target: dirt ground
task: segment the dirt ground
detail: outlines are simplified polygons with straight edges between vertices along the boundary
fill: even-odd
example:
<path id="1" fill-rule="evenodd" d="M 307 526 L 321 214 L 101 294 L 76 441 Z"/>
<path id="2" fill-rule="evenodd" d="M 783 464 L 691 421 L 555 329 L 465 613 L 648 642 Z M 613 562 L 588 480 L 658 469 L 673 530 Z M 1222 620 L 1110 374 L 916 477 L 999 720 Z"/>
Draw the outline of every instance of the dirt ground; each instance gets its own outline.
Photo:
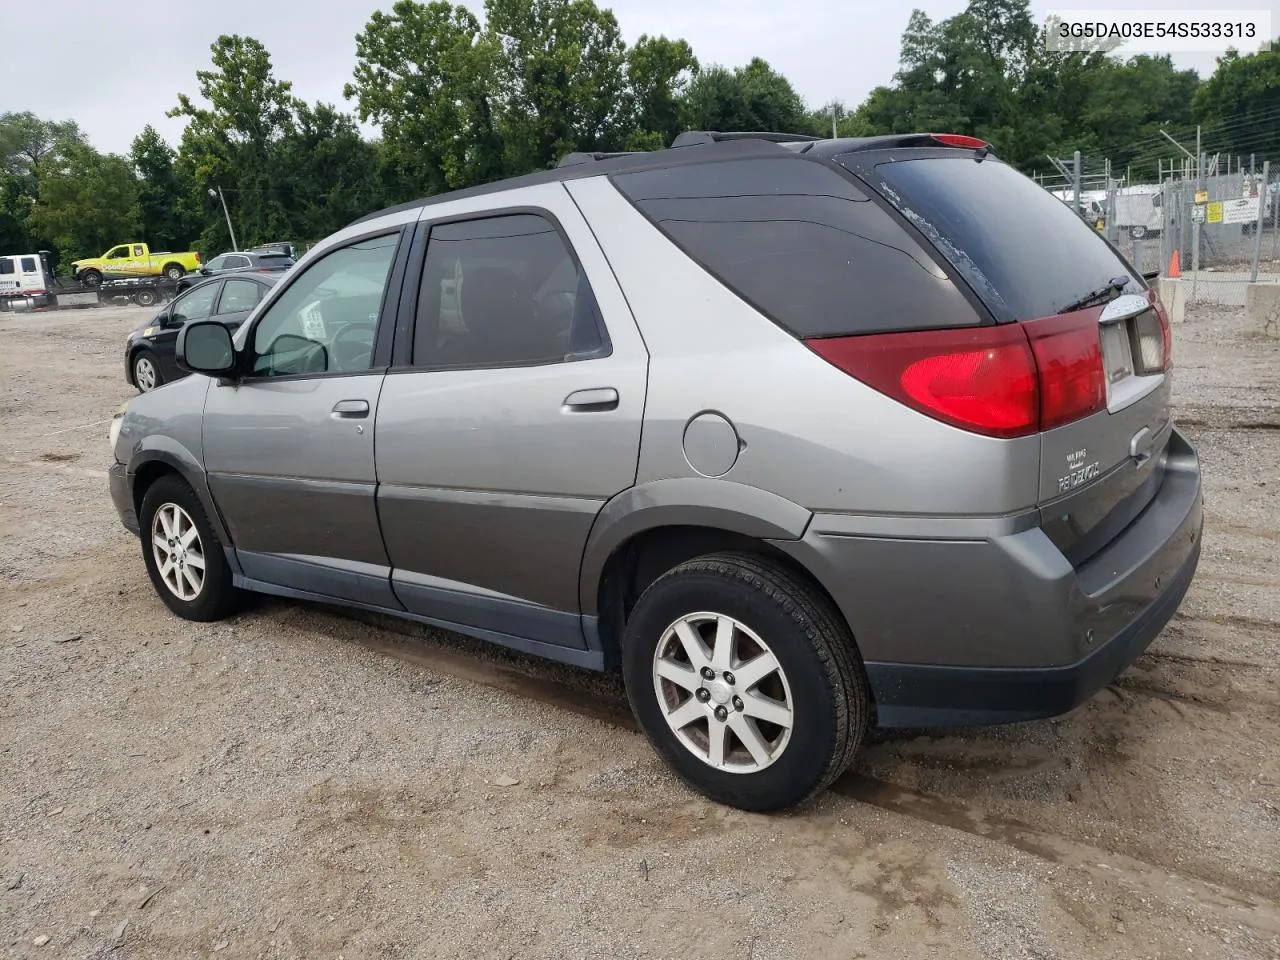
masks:
<path id="1" fill-rule="evenodd" d="M 1178 616 L 1148 652 L 1112 686 L 1066 718 L 1015 726 L 879 736 L 833 790 L 793 814 L 749 816 L 702 800 L 672 778 L 632 726 L 618 681 L 498 652 L 449 634 L 268 598 L 229 623 L 196 626 L 171 617 L 148 585 L 136 540 L 120 527 L 106 491 L 107 418 L 132 392 L 123 379 L 122 344 L 145 310 L 107 308 L 0 317 L 0 956 L 73 958 L 271 958 L 583 957 L 856 958 L 1280 958 L 1280 502 L 1280 343 L 1242 337 L 1240 311 L 1198 312 L 1175 330 L 1177 413 L 1203 457 L 1208 521 L 1201 570 Z"/>

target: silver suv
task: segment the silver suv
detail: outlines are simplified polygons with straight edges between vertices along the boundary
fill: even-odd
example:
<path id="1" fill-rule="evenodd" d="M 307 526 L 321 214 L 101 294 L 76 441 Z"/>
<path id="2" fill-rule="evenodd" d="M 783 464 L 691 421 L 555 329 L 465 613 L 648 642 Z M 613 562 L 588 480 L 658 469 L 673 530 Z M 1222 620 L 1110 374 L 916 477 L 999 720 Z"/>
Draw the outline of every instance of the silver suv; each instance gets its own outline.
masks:
<path id="1" fill-rule="evenodd" d="M 113 423 L 111 493 L 159 595 L 178 616 L 202 621 L 228 616 L 248 590 L 379 610 L 589 669 L 621 668 L 636 716 L 656 749 L 684 780 L 714 799 L 753 811 L 785 808 L 822 789 L 850 764 L 868 728 L 987 724 L 1061 714 L 1090 697 L 1144 650 L 1177 609 L 1197 566 L 1202 518 L 1198 457 L 1170 419 L 1170 336 L 1165 312 L 1139 274 L 1070 209 L 970 138 L 946 135 L 820 140 L 773 135 L 689 133 L 667 150 L 627 155 L 571 155 L 556 169 L 387 209 L 356 222 L 310 250 L 234 333 L 218 322 L 187 323 L 176 344 L 178 362 L 195 374 L 133 399 Z"/>

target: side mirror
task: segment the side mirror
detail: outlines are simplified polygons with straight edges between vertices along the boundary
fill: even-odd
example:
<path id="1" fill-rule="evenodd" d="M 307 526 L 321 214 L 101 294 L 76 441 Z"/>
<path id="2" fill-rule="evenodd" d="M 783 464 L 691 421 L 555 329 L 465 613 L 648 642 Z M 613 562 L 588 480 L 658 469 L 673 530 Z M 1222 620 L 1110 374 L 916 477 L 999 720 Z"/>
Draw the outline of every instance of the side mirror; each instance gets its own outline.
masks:
<path id="1" fill-rule="evenodd" d="M 219 321 L 197 321 L 187 323 L 179 333 L 175 346 L 175 358 L 178 366 L 189 372 L 222 378 L 234 376 L 237 366 L 237 359 L 230 331 Z"/>

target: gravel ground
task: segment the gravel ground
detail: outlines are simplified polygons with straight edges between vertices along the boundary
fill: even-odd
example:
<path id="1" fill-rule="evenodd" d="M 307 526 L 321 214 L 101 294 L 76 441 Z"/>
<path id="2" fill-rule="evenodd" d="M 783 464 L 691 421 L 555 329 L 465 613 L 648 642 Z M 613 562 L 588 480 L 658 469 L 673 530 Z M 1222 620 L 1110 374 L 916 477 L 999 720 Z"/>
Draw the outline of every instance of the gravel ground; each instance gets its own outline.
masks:
<path id="1" fill-rule="evenodd" d="M 877 736 L 852 772 L 806 808 L 778 817 L 750 815 L 708 803 L 675 782 L 633 728 L 617 679 L 535 662 L 432 630 L 268 598 L 228 623 L 195 626 L 172 618 L 149 588 L 136 541 L 120 527 L 106 492 L 107 417 L 132 392 L 123 381 L 121 346 L 143 310 L 108 308 L 0 317 L 0 858 L 0 956 L 130 958 L 704 957 L 773 958 L 1280 958 L 1280 596 L 1276 558 L 1280 532 L 1280 343 L 1242 337 L 1240 311 L 1196 312 L 1175 331 L 1177 412 L 1203 457 L 1208 521 L 1200 573 L 1175 622 L 1117 683 L 1065 718 L 998 728 Z"/>

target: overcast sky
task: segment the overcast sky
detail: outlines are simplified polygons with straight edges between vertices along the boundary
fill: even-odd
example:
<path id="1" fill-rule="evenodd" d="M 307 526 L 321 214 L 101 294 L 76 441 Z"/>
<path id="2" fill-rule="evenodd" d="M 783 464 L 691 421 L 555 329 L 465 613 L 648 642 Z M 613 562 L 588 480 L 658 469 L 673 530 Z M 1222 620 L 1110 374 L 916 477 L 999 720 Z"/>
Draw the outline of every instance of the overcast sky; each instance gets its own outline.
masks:
<path id="1" fill-rule="evenodd" d="M 270 52 L 277 77 L 293 81 L 295 93 L 308 101 L 323 100 L 354 112 L 354 104 L 342 98 L 342 86 L 352 76 L 356 36 L 374 9 L 390 9 L 394 0 L 224 0 L 193 5 L 177 0 L 141 0 L 105 5 L 98 0 L 58 0 L 28 21 L 38 42 L 5 42 L 0 57 L 0 112 L 30 110 L 47 119 L 76 119 L 99 149 L 127 153 L 132 138 L 149 122 L 176 145 L 183 122 L 163 116 L 180 91 L 196 96 L 195 71 L 209 67 L 209 44 L 222 32 L 256 36 Z M 901 34 L 913 7 L 921 7 L 937 20 L 963 10 L 962 0 L 670 0 L 596 0 L 616 13 L 624 38 L 631 43 L 643 32 L 687 39 L 701 63 L 734 66 L 760 55 L 787 76 L 810 105 L 838 98 L 855 107 L 875 85 L 888 82 L 896 68 Z M 1031 4 L 1038 21 L 1050 11 L 1099 8 L 1144 10 L 1213 8 L 1208 0 L 1042 0 Z M 1237 0 L 1231 7 L 1271 10 L 1274 31 L 1280 29 L 1280 0 Z M 1208 74 L 1214 68 L 1213 54 L 1175 56 L 1175 63 Z M 466 0 L 466 5 L 481 14 L 484 0 Z M 3 7 L 18 0 L 0 0 Z"/>

